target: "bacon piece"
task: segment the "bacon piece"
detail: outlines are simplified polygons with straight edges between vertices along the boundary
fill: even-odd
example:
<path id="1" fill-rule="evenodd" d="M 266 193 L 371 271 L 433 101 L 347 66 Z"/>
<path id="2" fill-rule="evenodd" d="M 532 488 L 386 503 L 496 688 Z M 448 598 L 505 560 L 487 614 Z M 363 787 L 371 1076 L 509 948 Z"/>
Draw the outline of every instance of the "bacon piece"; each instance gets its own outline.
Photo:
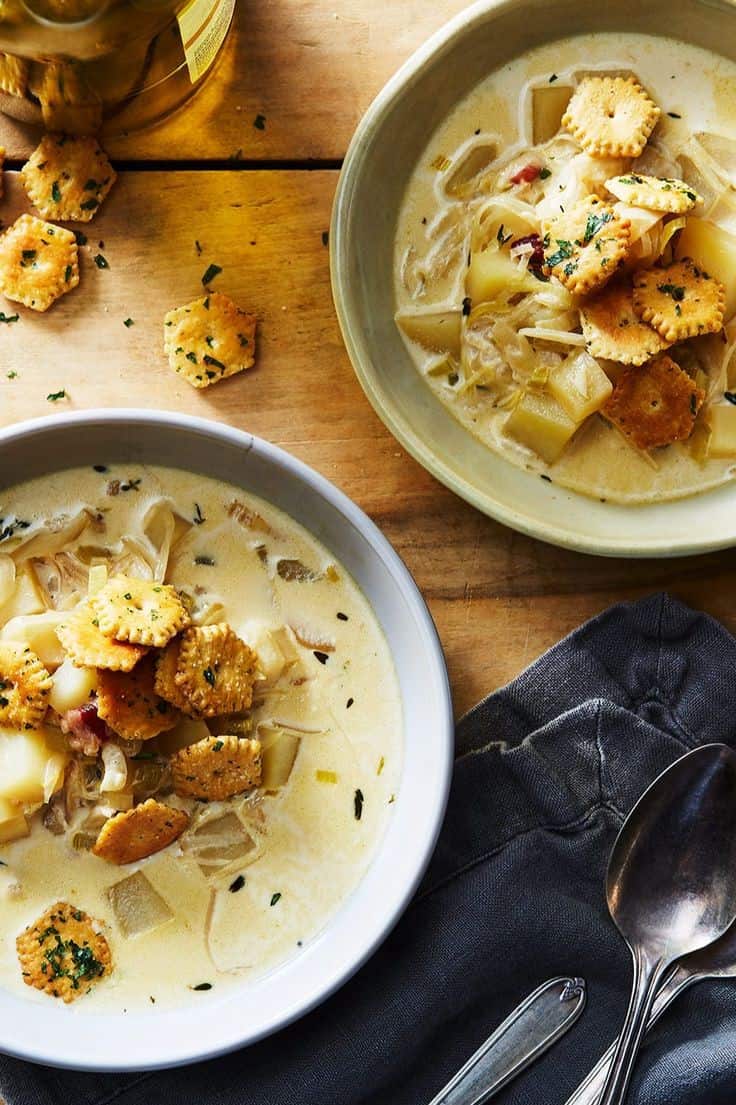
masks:
<path id="1" fill-rule="evenodd" d="M 524 166 L 509 178 L 511 183 L 517 185 L 523 183 L 530 183 L 536 180 L 540 175 L 542 166 L 536 164 L 530 163 Z"/>
<path id="2" fill-rule="evenodd" d="M 97 756 L 104 741 L 112 738 L 116 735 L 98 715 L 97 707 L 94 702 L 89 702 L 80 707 L 69 710 L 60 718 L 60 725 L 62 730 L 67 736 L 68 744 L 72 750 L 87 756 Z"/>

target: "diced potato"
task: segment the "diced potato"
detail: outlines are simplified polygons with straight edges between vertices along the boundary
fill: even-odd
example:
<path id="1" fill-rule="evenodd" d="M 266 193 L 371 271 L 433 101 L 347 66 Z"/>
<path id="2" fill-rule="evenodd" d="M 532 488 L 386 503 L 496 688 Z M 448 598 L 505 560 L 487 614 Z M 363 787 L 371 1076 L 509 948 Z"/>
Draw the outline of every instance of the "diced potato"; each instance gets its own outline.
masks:
<path id="1" fill-rule="evenodd" d="M 262 725 L 258 727 L 258 738 L 261 742 L 262 750 L 262 787 L 267 790 L 279 789 L 288 782 L 300 745 L 300 738 L 295 734 L 279 728 Z"/>
<path id="2" fill-rule="evenodd" d="M 270 684 L 276 682 L 286 667 L 295 657 L 295 651 L 286 639 L 284 631 L 285 627 L 272 628 L 262 622 L 252 620 L 242 626 L 239 634 L 256 653 L 258 658 L 258 669 Z"/>
<path id="3" fill-rule="evenodd" d="M 114 913 L 115 919 L 124 937 L 129 938 L 159 927 L 173 918 L 174 914 L 164 899 L 155 889 L 142 871 L 137 871 L 132 875 L 110 886 L 106 892 Z"/>
<path id="4" fill-rule="evenodd" d="M 57 775 L 63 768 L 64 757 L 61 752 L 59 738 L 51 731 L 44 728 L 23 732 L 2 728 L 0 732 L 0 798 L 19 803 L 36 803 L 45 801 L 45 791 L 48 785 L 47 766 L 50 760 L 54 762 Z"/>
<path id="5" fill-rule="evenodd" d="M 62 714 L 69 710 L 77 708 L 85 703 L 97 686 L 97 669 L 77 667 L 67 657 L 56 670 L 53 676 L 53 686 L 49 696 L 49 703 L 53 709 Z"/>
<path id="6" fill-rule="evenodd" d="M 10 598 L 0 609 L 0 624 L 4 625 L 8 621 L 20 615 L 35 614 L 43 612 L 46 608 L 41 590 L 34 573 L 28 568 L 21 568 L 16 574 L 16 585 Z"/>
<path id="7" fill-rule="evenodd" d="M 602 407 L 612 392 L 614 386 L 596 360 L 583 350 L 571 354 L 558 366 L 551 371 L 547 384 L 547 389 L 573 421 L 577 424 Z"/>
<path id="8" fill-rule="evenodd" d="M 244 866 L 258 858 L 257 844 L 234 811 L 219 817 L 209 819 L 184 834 L 180 839 L 182 850 L 196 860 L 202 873 L 207 877 L 214 877 L 234 868 Z"/>
<path id="9" fill-rule="evenodd" d="M 697 218 L 690 218 L 675 245 L 676 258 L 690 257 L 698 265 L 724 285 L 726 294 L 724 321 L 728 321 L 736 312 L 736 237 L 710 221 Z"/>
<path id="10" fill-rule="evenodd" d="M 132 790 L 104 791 L 100 790 L 100 803 L 105 806 L 109 806 L 117 811 L 126 811 L 132 808 L 134 804 L 134 794 Z"/>
<path id="11" fill-rule="evenodd" d="M 15 564 L 12 557 L 4 554 L 0 556 L 0 608 L 6 604 L 12 597 L 15 587 L 16 571 Z"/>
<path id="12" fill-rule="evenodd" d="M 708 456 L 713 457 L 731 457 L 736 456 L 736 406 L 730 404 L 716 405 L 711 407 L 708 413 L 711 432 L 708 449 Z"/>
<path id="13" fill-rule="evenodd" d="M 56 632 L 64 620 L 66 614 L 56 611 L 45 611 L 40 613 L 19 615 L 9 620 L 0 631 L 0 639 L 7 641 L 21 642 L 27 645 L 36 653 L 47 668 L 52 669 L 61 664 L 64 659 L 65 654 Z"/>
<path id="14" fill-rule="evenodd" d="M 90 566 L 88 580 L 88 594 L 90 598 L 95 595 L 106 585 L 108 578 L 108 571 L 106 565 L 101 564 Z"/>
<path id="15" fill-rule="evenodd" d="M 459 356 L 461 341 L 461 311 L 426 312 L 402 315 L 397 316 L 396 321 L 407 336 L 427 350 L 437 352 L 446 352 Z"/>
<path id="16" fill-rule="evenodd" d="M 547 463 L 552 464 L 560 455 L 577 428 L 577 424 L 551 395 L 540 392 L 529 391 L 522 398 L 505 423 L 504 431 L 535 452 Z"/>
<path id="17" fill-rule="evenodd" d="M 498 152 L 497 147 L 494 143 L 479 143 L 471 148 L 466 154 L 450 175 L 445 184 L 445 190 L 447 194 L 455 198 L 466 198 L 472 194 L 478 183 L 477 177 L 495 160 Z"/>
<path id="18" fill-rule="evenodd" d="M 206 738 L 211 735 L 210 730 L 204 721 L 186 718 L 182 718 L 174 728 L 159 735 L 156 741 L 159 751 L 165 755 L 172 755 L 179 750 Z"/>
<path id="19" fill-rule="evenodd" d="M 540 284 L 531 273 L 519 270 L 516 263 L 509 254 L 492 247 L 486 250 L 474 253 L 466 275 L 466 292 L 473 306 L 492 300 L 502 294 L 511 295 L 519 292 L 538 290 Z"/>
<path id="20" fill-rule="evenodd" d="M 28 836 L 30 832 L 30 826 L 22 808 L 6 799 L 0 798 L 0 844 L 7 843 Z"/>
<path id="21" fill-rule="evenodd" d="M 532 92 L 532 112 L 533 144 L 539 144 L 547 141 L 559 132 L 562 117 L 572 96 L 573 87 L 554 83 L 534 88 Z"/>

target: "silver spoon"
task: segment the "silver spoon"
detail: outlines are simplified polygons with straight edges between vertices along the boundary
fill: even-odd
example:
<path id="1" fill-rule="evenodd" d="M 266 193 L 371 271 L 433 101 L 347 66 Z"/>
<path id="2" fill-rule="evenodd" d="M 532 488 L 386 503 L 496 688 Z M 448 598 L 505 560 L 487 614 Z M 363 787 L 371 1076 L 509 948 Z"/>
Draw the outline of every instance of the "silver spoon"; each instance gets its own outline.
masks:
<path id="1" fill-rule="evenodd" d="M 606 885 L 609 912 L 632 953 L 634 972 L 632 994 L 626 1017 L 600 1099 L 600 1105 L 622 1105 L 655 995 L 674 960 L 703 948 L 720 937 L 736 918 L 736 755 L 726 745 L 712 744 L 697 749 L 680 758 L 649 787 L 628 816 L 618 836 L 609 861 Z"/>
<path id="2" fill-rule="evenodd" d="M 676 998 L 692 985 L 704 980 L 720 978 L 736 978 L 736 924 L 732 924 L 725 934 L 714 943 L 683 958 L 670 973 L 654 1000 L 646 1028 L 647 1033 Z M 615 1048 L 614 1042 L 568 1100 L 565 1105 L 597 1105 L 611 1064 Z"/>

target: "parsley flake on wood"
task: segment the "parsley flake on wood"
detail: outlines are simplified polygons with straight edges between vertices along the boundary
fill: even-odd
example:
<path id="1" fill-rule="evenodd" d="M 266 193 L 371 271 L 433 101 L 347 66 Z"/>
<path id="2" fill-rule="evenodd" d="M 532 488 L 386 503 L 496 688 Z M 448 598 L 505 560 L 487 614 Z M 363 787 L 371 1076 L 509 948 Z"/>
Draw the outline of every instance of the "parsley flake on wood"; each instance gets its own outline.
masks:
<path id="1" fill-rule="evenodd" d="M 364 801 L 364 796 L 362 790 L 359 788 L 355 790 L 354 799 L 354 815 L 356 820 L 361 820 L 362 816 Z"/>
<path id="2" fill-rule="evenodd" d="M 329 231 L 325 230 L 326 231 L 322 231 L 321 238 L 323 246 L 327 247 L 329 243 Z"/>
<path id="3" fill-rule="evenodd" d="M 67 398 L 67 394 L 64 388 L 58 391 L 53 393 L 49 393 L 46 398 L 50 402 L 55 402 Z"/>
<path id="4" fill-rule="evenodd" d="M 131 328 L 134 324 L 134 320 L 129 317 L 123 320 L 123 325 L 127 328 Z"/>
<path id="5" fill-rule="evenodd" d="M 266 125 L 266 117 L 262 113 L 258 113 L 255 118 L 253 123 L 254 128 L 264 132 Z"/>
<path id="6" fill-rule="evenodd" d="M 221 266 L 211 263 L 207 268 L 202 277 L 201 283 L 206 286 L 217 276 L 223 271 Z"/>
<path id="7" fill-rule="evenodd" d="M 87 244 L 88 240 L 87 235 L 80 231 L 74 231 L 77 246 L 83 246 Z"/>
<path id="8" fill-rule="evenodd" d="M 109 264 L 105 257 L 99 252 L 94 258 L 95 265 L 100 269 L 109 269 Z"/>

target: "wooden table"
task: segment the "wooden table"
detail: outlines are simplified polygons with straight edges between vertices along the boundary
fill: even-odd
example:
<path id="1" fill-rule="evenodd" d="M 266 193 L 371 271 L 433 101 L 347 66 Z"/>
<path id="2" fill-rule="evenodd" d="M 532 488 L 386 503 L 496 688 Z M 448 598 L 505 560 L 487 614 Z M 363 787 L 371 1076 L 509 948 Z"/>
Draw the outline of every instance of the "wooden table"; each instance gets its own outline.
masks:
<path id="1" fill-rule="evenodd" d="M 343 348 L 333 310 L 325 235 L 342 156 L 361 113 L 388 77 L 421 41 L 464 6 L 463 0 L 395 0 L 269 0 L 265 5 L 240 0 L 233 32 L 221 63 L 198 98 L 183 113 L 153 131 L 107 144 L 121 172 L 120 180 L 89 232 L 80 287 L 43 316 L 21 309 L 21 323 L 0 327 L 0 422 L 7 423 L 61 409 L 148 405 L 220 419 L 272 440 L 319 470 L 351 496 L 377 522 L 408 564 L 429 604 L 447 653 L 458 716 L 489 691 L 506 681 L 577 624 L 613 602 L 665 588 L 736 628 L 736 559 L 731 551 L 698 558 L 636 562 L 585 557 L 535 542 L 487 519 L 437 483 L 391 438 L 364 398 Z M 201 276 L 211 261 L 224 268 L 215 284 L 260 316 L 260 351 L 256 370 L 198 393 L 170 372 L 162 352 L 162 317 L 166 310 L 199 295 Z M 10 120 L 0 120 L 0 142 L 17 168 L 35 145 L 32 136 Z M 18 180 L 6 177 L 7 193 L 0 215 L 6 222 L 25 206 Z M 52 407 L 45 397 L 62 387 L 71 397 Z M 101 249 L 110 270 L 98 270 L 91 259 Z M 253 126 L 257 114 L 266 116 L 263 131 Z"/>

